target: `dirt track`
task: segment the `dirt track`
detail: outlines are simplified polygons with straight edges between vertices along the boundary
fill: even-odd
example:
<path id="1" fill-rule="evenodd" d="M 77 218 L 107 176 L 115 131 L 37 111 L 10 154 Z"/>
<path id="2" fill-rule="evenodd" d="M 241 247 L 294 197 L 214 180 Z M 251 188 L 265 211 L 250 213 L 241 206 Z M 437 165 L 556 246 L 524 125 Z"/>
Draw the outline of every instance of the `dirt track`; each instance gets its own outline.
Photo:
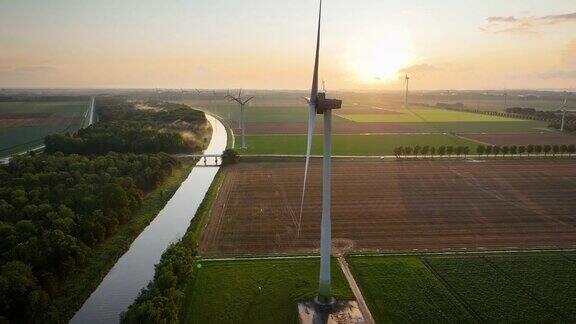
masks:
<path id="1" fill-rule="evenodd" d="M 333 167 L 333 238 L 338 249 L 353 250 L 386 250 L 486 248 L 576 247 L 576 161 L 495 161 L 476 163 L 458 161 L 450 162 L 407 161 L 399 162 L 335 161 Z M 224 182 L 207 225 L 201 237 L 200 248 L 202 255 L 215 255 L 290 253 L 316 250 L 318 245 L 321 202 L 320 164 L 316 160 L 312 165 L 300 240 L 296 237 L 303 168 L 303 162 L 259 163 L 244 163 L 227 168 Z"/>

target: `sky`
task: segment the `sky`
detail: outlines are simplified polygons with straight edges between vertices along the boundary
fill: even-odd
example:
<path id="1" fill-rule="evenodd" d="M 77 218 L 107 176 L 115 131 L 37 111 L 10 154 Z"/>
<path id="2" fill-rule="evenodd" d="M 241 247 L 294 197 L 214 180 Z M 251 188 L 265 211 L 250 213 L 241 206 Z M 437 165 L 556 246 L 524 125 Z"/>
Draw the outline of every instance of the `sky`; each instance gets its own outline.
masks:
<path id="1" fill-rule="evenodd" d="M 0 0 L 0 88 L 192 88 L 305 89 L 310 87 L 318 4 L 318 0 L 98 0 Z M 568 89 L 576 87 L 576 0 L 324 0 L 320 73 L 328 89 L 371 89 L 396 90 L 402 87 L 401 75 L 408 72 L 413 89 Z"/>

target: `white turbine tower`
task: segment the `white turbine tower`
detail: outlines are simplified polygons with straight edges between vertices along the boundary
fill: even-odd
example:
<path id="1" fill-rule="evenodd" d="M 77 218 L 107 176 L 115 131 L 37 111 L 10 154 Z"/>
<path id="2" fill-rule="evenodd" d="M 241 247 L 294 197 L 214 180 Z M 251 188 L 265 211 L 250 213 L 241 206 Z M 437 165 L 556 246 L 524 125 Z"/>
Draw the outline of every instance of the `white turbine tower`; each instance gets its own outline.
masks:
<path id="1" fill-rule="evenodd" d="M 314 69 L 310 98 L 307 98 L 309 109 L 307 140 L 305 168 L 303 189 L 300 212 L 300 220 L 298 226 L 298 235 L 299 237 L 303 205 L 306 189 L 306 185 L 310 154 L 312 142 L 312 137 L 315 125 L 316 114 L 324 114 L 323 172 L 322 213 L 321 224 L 320 257 L 319 292 L 316 302 L 321 305 L 328 305 L 332 304 L 330 277 L 331 223 L 330 209 L 331 205 L 331 143 L 332 109 L 336 109 L 341 108 L 342 101 L 334 99 L 326 99 L 326 94 L 322 92 L 318 93 L 318 80 L 320 37 L 322 10 L 322 0 L 320 0 Z"/>

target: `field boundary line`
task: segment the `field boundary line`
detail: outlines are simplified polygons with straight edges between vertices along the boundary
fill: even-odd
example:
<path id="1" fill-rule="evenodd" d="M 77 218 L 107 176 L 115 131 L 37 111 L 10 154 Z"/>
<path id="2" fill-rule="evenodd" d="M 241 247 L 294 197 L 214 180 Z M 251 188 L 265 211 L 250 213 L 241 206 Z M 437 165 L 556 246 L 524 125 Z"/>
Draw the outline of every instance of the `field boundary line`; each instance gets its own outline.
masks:
<path id="1" fill-rule="evenodd" d="M 543 300 L 536 296 L 528 289 L 523 285 L 519 283 L 510 276 L 503 270 L 498 266 L 491 260 L 485 256 L 480 256 L 479 258 L 490 267 L 502 276 L 509 282 L 511 283 L 514 288 L 520 291 L 528 296 L 545 309 L 551 309 L 553 314 L 558 316 L 567 323 L 572 322 L 552 304 L 549 304 Z"/>
<path id="2" fill-rule="evenodd" d="M 352 273 L 344 256 L 338 256 L 337 259 L 341 269 L 351 289 L 354 294 L 359 307 L 364 316 L 365 323 L 370 324 L 374 324 L 376 323 L 371 313 L 363 296 L 362 292 L 357 283 Z"/>
<path id="3" fill-rule="evenodd" d="M 480 315 L 465 299 L 461 294 L 457 292 L 439 272 L 434 269 L 432 265 L 428 262 L 427 257 L 421 257 L 419 258 L 425 267 L 430 271 L 433 276 L 437 278 L 439 282 L 443 285 L 453 298 L 462 305 L 475 320 L 479 323 L 485 322 Z"/>
<path id="4" fill-rule="evenodd" d="M 294 259 L 318 259 L 321 257 L 318 255 L 309 255 L 291 256 L 287 255 L 288 256 L 256 256 L 250 257 L 252 256 L 241 257 L 243 256 L 233 257 L 214 258 L 206 257 L 198 257 L 196 260 L 204 262 L 211 262 L 234 261 L 240 261 L 263 260 L 271 260 Z"/>
<path id="5" fill-rule="evenodd" d="M 442 256 L 453 255 L 471 255 L 494 254 L 512 254 L 533 253 L 552 252 L 556 253 L 569 252 L 576 252 L 576 248 L 558 248 L 546 249 L 543 248 L 539 249 L 521 249 L 499 250 L 480 250 L 468 251 L 464 250 L 460 251 L 432 251 L 394 252 L 392 251 L 388 253 L 384 252 L 369 253 L 351 253 L 350 256 L 371 257 L 396 256 L 433 256 L 438 255 Z"/>

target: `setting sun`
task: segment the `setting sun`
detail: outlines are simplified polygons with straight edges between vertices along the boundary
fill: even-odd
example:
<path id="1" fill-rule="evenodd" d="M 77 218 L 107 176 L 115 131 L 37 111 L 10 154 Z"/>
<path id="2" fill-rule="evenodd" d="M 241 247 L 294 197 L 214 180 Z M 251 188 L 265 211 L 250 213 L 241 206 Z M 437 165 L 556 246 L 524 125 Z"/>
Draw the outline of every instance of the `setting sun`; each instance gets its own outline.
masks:
<path id="1" fill-rule="evenodd" d="M 414 57 L 411 40 L 409 36 L 401 32 L 389 32 L 368 37 L 359 38 L 351 43 L 349 63 L 352 71 L 358 81 L 367 83 L 372 82 L 397 80 L 398 71 L 414 62 Z"/>

